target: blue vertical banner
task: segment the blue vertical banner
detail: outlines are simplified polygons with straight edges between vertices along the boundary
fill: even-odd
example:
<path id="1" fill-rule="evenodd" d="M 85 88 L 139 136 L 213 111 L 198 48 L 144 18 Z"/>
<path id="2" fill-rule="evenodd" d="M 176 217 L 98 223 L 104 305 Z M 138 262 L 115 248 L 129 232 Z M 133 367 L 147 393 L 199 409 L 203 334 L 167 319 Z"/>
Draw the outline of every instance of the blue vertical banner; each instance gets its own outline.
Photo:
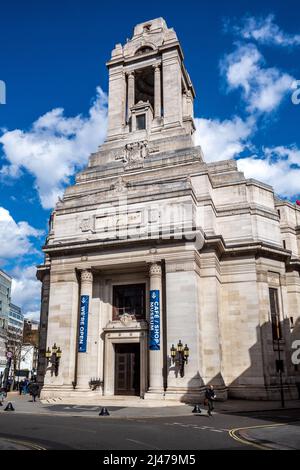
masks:
<path id="1" fill-rule="evenodd" d="M 160 350 L 160 294 L 159 290 L 150 290 L 150 329 L 149 348 L 151 351 L 155 351 Z"/>
<path id="2" fill-rule="evenodd" d="M 85 353 L 87 348 L 87 341 L 88 321 L 89 299 L 89 295 L 81 295 L 80 302 L 80 310 L 79 329 L 78 348 L 78 352 L 82 352 Z"/>

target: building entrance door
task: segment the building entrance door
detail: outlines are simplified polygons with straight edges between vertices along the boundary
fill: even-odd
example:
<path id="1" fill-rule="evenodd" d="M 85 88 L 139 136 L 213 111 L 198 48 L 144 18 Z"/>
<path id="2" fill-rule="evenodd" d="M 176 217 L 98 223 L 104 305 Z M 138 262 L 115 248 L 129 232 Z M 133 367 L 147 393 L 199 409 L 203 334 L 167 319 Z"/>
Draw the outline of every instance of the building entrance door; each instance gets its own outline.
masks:
<path id="1" fill-rule="evenodd" d="M 125 344 L 115 344 L 115 395 L 140 395 L 140 343 L 127 343 Z"/>

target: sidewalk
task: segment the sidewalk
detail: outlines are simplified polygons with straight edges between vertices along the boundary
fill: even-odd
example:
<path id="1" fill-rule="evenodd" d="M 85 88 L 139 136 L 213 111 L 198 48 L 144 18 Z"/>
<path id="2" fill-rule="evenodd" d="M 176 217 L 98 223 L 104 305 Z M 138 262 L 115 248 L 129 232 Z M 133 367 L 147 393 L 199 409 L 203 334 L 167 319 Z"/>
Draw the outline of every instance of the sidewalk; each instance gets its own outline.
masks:
<path id="1" fill-rule="evenodd" d="M 186 416 L 191 414 L 194 405 L 178 404 L 161 404 L 156 400 L 152 403 L 147 402 L 147 404 L 141 400 L 124 399 L 119 399 L 104 397 L 93 401 L 89 400 L 83 404 L 83 399 L 70 401 L 58 399 L 49 400 L 50 403 L 43 401 L 43 404 L 38 398 L 36 403 L 32 403 L 32 398 L 28 395 L 19 395 L 15 392 L 10 392 L 7 397 L 0 410 L 0 414 L 3 413 L 6 405 L 10 401 L 13 405 L 16 411 L 4 413 L 19 413 L 49 415 L 69 416 L 98 417 L 100 411 L 102 407 L 108 408 L 111 417 L 122 418 L 144 418 L 165 417 Z M 241 413 L 277 410 L 282 409 L 280 401 L 257 401 L 235 400 L 228 400 L 227 402 L 216 402 L 216 413 Z M 300 400 L 287 401 L 285 409 L 300 409 Z M 202 402 L 201 404 L 202 412 L 206 412 Z"/>

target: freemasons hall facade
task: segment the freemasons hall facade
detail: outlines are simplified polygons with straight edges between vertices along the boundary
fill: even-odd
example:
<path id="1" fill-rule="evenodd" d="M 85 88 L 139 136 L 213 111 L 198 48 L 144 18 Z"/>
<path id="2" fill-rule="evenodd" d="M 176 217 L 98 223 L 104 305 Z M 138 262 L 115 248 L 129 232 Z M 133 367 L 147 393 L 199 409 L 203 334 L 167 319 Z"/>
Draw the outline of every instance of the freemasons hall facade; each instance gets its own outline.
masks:
<path id="1" fill-rule="evenodd" d="M 44 248 L 45 262 L 38 269 L 38 277 L 42 282 L 41 329 L 39 371 L 43 398 L 68 397 L 135 395 L 145 400 L 152 399 L 190 401 L 200 399 L 206 384 L 214 384 L 219 398 L 236 397 L 254 399 L 277 399 L 283 387 L 286 398 L 297 398 L 300 384 L 300 367 L 292 361 L 294 339 L 299 338 L 300 308 L 300 209 L 275 197 L 272 187 L 255 180 L 246 179 L 233 160 L 207 163 L 200 147 L 194 145 L 193 104 L 196 93 L 183 62 L 183 53 L 175 31 L 159 18 L 135 26 L 132 38 L 123 45 L 116 45 L 107 64 L 109 75 L 108 126 L 106 141 L 89 159 L 88 166 L 76 176 L 75 184 L 67 188 L 51 216 L 49 232 Z"/>

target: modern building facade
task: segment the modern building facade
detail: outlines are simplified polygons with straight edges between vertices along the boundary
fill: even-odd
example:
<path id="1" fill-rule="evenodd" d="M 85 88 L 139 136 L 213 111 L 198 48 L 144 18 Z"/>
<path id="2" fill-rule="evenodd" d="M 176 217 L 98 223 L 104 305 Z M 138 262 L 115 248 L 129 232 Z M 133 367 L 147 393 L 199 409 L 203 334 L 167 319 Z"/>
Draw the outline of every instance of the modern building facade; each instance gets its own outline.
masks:
<path id="1" fill-rule="evenodd" d="M 11 284 L 12 280 L 10 276 L 6 273 L 0 269 L 0 373 L 3 376 L 7 361 L 6 354 L 7 350 L 8 332 L 8 326 L 10 306 L 11 294 Z"/>
<path id="2" fill-rule="evenodd" d="M 291 359 L 293 340 L 299 336 L 300 308 L 300 210 L 290 203 L 278 199 L 270 186 L 244 177 L 233 160 L 206 164 L 201 148 L 194 145 L 193 102 L 196 94 L 183 62 L 183 53 L 175 31 L 169 28 L 161 17 L 135 26 L 132 38 L 123 45 L 117 43 L 107 64 L 109 75 L 108 125 L 106 142 L 90 157 L 88 167 L 77 175 L 75 184 L 67 189 L 52 214 L 49 233 L 44 249 L 46 262 L 37 269 L 42 285 L 40 375 L 44 377 L 43 397 L 101 395 L 109 396 L 136 395 L 144 399 L 155 398 L 188 401 L 197 400 L 208 383 L 214 383 L 219 398 L 233 397 L 267 399 L 279 398 L 281 376 L 286 396 L 296 398 L 300 372 Z M 44 358 L 45 350 L 60 346 L 62 353 L 56 374 Z M 185 358 L 175 350 L 180 340 L 185 348 Z M 90 383 L 98 384 L 93 392 Z"/>
<path id="3" fill-rule="evenodd" d="M 6 329 L 8 328 L 8 322 L 10 309 L 11 295 L 11 288 L 12 278 L 6 273 L 0 269 L 0 327 Z"/>
<path id="4" fill-rule="evenodd" d="M 23 339 L 24 317 L 23 312 L 22 314 L 21 308 L 11 303 L 9 307 L 8 328 L 8 348 L 12 350 L 16 349 L 22 345 Z"/>

